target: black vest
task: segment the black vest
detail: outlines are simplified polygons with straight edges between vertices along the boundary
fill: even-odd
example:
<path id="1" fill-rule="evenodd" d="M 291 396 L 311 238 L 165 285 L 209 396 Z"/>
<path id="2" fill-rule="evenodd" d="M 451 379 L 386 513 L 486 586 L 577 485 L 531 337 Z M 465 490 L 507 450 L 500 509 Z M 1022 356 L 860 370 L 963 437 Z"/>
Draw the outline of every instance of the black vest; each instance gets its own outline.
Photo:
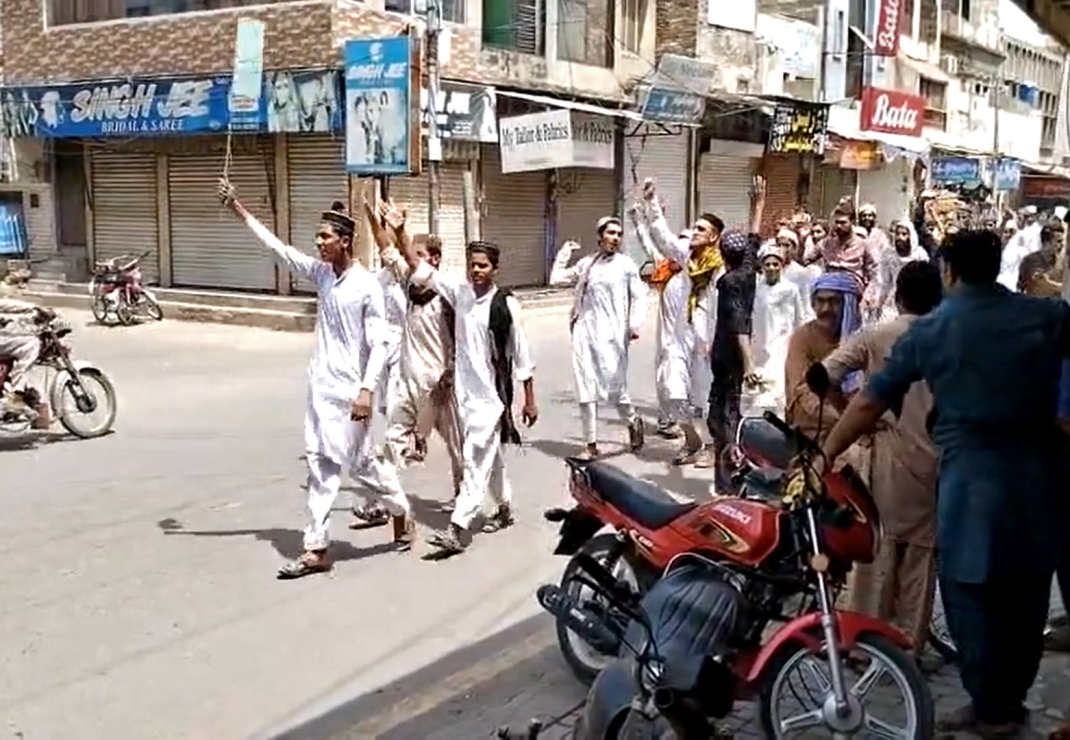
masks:
<path id="1" fill-rule="evenodd" d="M 491 336 L 491 356 L 497 393 L 505 408 L 501 418 L 501 441 L 506 444 L 521 444 L 521 438 L 512 413 L 512 406 L 514 398 L 513 361 L 509 353 L 509 342 L 513 326 L 513 318 L 508 306 L 507 299 L 513 294 L 509 290 L 499 288 L 492 298 L 489 313 L 489 329 Z"/>

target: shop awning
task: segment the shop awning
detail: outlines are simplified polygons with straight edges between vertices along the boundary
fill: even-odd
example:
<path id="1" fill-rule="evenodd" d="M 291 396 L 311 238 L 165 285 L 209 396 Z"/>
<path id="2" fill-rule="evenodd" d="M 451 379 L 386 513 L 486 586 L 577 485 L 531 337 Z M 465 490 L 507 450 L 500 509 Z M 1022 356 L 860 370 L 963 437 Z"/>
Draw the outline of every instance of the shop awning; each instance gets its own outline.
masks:
<path id="1" fill-rule="evenodd" d="M 1022 175 L 1042 175 L 1070 179 L 1070 168 L 1068 168 L 1053 164 L 1034 163 L 1025 161 L 1021 161 Z"/>
<path id="2" fill-rule="evenodd" d="M 642 115 L 634 111 L 621 109 L 615 109 L 581 102 L 506 90 L 497 87 L 497 95 L 523 100 L 547 106 L 579 111 L 601 116 L 619 117 L 635 121 L 643 121 Z"/>
<path id="3" fill-rule="evenodd" d="M 907 56 L 901 52 L 898 56 L 898 60 L 921 76 L 931 80 L 945 84 L 950 83 L 952 78 L 938 66 L 925 61 L 915 59 Z"/>
<path id="4" fill-rule="evenodd" d="M 917 154 L 923 154 L 927 152 L 930 144 L 925 140 L 920 138 L 870 131 L 862 131 L 854 127 L 837 122 L 830 122 L 829 132 L 843 138 L 859 141 L 873 141 L 894 148 Z"/>

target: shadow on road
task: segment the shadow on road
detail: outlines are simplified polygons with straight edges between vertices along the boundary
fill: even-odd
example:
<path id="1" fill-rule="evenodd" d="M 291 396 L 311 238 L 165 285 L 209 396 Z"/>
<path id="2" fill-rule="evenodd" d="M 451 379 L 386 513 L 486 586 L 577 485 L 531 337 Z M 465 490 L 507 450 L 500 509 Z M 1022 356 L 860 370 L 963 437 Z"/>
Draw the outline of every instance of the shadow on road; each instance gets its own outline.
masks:
<path id="1" fill-rule="evenodd" d="M 547 740 L 568 737 L 587 690 L 569 673 L 554 641 L 552 620 L 544 614 L 528 619 L 474 645 L 461 649 L 422 669 L 376 691 L 354 699 L 305 724 L 273 736 L 277 740 L 332 740 L 376 738 L 380 740 L 455 740 L 493 737 L 497 727 L 508 726 L 517 732 L 526 728 L 530 720 L 537 717 L 543 724 Z"/>
<path id="2" fill-rule="evenodd" d="M 298 530 L 277 528 L 261 529 L 217 530 L 186 530 L 180 522 L 172 518 L 167 518 L 157 522 L 157 527 L 166 535 L 182 535 L 196 537 L 252 537 L 257 540 L 267 542 L 284 558 L 291 560 L 301 555 L 304 550 L 303 543 L 303 533 Z M 368 557 L 394 551 L 391 542 L 365 548 L 358 548 L 343 540 L 331 540 L 330 553 L 332 561 L 337 562 L 358 560 Z"/>

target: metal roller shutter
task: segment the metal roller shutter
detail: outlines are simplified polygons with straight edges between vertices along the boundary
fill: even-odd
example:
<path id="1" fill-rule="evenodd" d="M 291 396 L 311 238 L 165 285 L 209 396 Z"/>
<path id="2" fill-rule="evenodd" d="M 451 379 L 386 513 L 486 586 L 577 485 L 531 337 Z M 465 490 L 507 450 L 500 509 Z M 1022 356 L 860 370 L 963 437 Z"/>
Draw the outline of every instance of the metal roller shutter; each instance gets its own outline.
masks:
<path id="1" fill-rule="evenodd" d="M 315 235 L 320 223 L 320 214 L 329 208 L 333 201 L 340 201 L 348 206 L 348 179 L 344 164 L 344 139 L 327 135 L 302 134 L 290 136 L 287 143 L 287 158 L 290 224 L 289 244 L 316 256 Z M 316 287 L 306 280 L 292 276 L 292 285 L 296 292 L 315 293 Z"/>
<path id="2" fill-rule="evenodd" d="M 216 193 L 218 177 L 222 169 L 222 158 L 218 156 L 188 155 L 171 155 L 169 159 L 168 183 L 171 218 L 172 272 L 175 286 L 265 290 L 276 289 L 275 263 L 268 249 L 261 244 L 246 226 L 220 209 Z M 273 156 L 270 144 L 263 143 L 258 154 L 234 154 L 229 173 L 230 180 L 237 188 L 241 202 L 269 229 L 275 229 L 272 200 L 268 172 L 273 170 Z"/>
<path id="3" fill-rule="evenodd" d="M 464 174 L 467 170 L 467 163 L 453 162 L 443 162 L 439 169 L 440 203 L 439 222 L 443 244 L 443 265 L 446 270 L 461 272 L 465 270 L 465 246 Z M 389 196 L 398 204 L 407 208 L 410 234 L 429 233 L 429 176 L 426 170 L 419 177 L 392 177 L 389 182 Z"/>
<path id="4" fill-rule="evenodd" d="M 823 165 L 818 171 L 818 175 L 820 182 L 820 198 L 818 212 L 815 217 L 822 221 L 829 218 L 833 209 L 842 197 L 847 196 L 854 197 L 858 174 L 856 170 L 840 169 L 838 164 Z"/>
<path id="5" fill-rule="evenodd" d="M 699 213 L 712 213 L 722 219 L 728 229 L 738 229 L 749 231 L 750 207 L 749 191 L 752 185 L 753 172 L 751 158 L 711 154 L 702 154 L 698 178 L 698 193 Z"/>
<path id="6" fill-rule="evenodd" d="M 555 230 L 555 251 L 567 240 L 579 241 L 583 248 L 579 254 L 588 254 L 596 248 L 596 222 L 604 216 L 616 214 L 617 189 L 613 171 L 589 169 L 567 169 L 560 171 L 558 176 L 559 188 L 557 218 Z"/>
<path id="7" fill-rule="evenodd" d="M 507 287 L 545 285 L 547 277 L 546 220 L 546 171 L 501 174 L 497 147 L 484 147 L 483 172 L 484 216 L 482 233 L 484 239 L 495 243 L 501 248 L 502 258 L 498 278 L 500 284 Z"/>
<path id="8" fill-rule="evenodd" d="M 801 170 L 801 157 L 796 155 L 771 154 L 766 156 L 762 169 L 767 185 L 767 195 L 762 224 L 762 236 L 771 236 L 775 229 L 775 224 L 781 219 L 790 218 L 796 205 L 798 184 Z"/>
<path id="9" fill-rule="evenodd" d="M 151 154 L 115 153 L 100 151 L 93 154 L 91 163 L 94 254 L 95 260 L 105 260 L 126 254 L 136 255 L 149 250 L 149 254 L 140 264 L 145 283 L 158 283 L 159 277 L 158 223 L 156 176 L 156 156 Z"/>
<path id="10" fill-rule="evenodd" d="M 688 174 L 690 158 L 689 136 L 685 129 L 673 134 L 657 126 L 643 123 L 634 134 L 625 137 L 624 187 L 626 195 L 625 207 L 639 199 L 643 181 L 647 178 L 655 179 L 669 225 L 674 232 L 678 232 L 687 226 L 689 201 Z M 630 224 L 625 229 L 624 251 L 641 263 L 647 259 Z"/>

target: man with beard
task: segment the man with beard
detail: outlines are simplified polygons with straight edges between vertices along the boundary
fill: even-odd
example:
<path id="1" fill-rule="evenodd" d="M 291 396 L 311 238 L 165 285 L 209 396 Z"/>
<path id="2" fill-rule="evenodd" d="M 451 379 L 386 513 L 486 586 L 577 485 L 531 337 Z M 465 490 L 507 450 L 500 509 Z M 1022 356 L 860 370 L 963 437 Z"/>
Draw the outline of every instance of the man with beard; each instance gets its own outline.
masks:
<path id="1" fill-rule="evenodd" d="M 862 311 L 866 310 L 870 304 L 876 304 L 876 292 L 879 274 L 880 255 L 874 250 L 870 240 L 861 237 L 855 232 L 854 214 L 848 205 L 840 205 L 832 213 L 833 229 L 829 236 L 804 255 L 803 264 L 821 263 L 826 273 L 839 271 L 847 273 L 857 281 L 859 294 L 863 297 Z"/>
<path id="2" fill-rule="evenodd" d="M 907 219 L 893 223 L 893 237 L 892 246 L 884 251 L 880 269 L 879 290 L 877 304 L 879 311 L 876 317 L 877 322 L 889 321 L 899 314 L 895 290 L 899 272 L 906 264 L 916 261 L 929 261 L 929 254 L 919 244 L 913 225 Z"/>
<path id="3" fill-rule="evenodd" d="M 859 450 L 861 462 L 859 473 L 868 480 L 885 532 L 876 560 L 870 565 L 856 565 L 852 572 L 849 608 L 898 624 L 914 641 L 915 658 L 924 651 L 935 588 L 936 455 L 926 425 L 933 401 L 924 383 L 915 383 L 904 398 L 902 411 L 897 420 L 887 413 L 868 447 Z M 886 322 L 865 328 L 842 343 L 823 363 L 833 384 L 837 386 L 849 372 L 863 371 L 868 378 L 881 370 L 895 343 L 917 318 L 928 314 L 941 302 L 942 290 L 939 270 L 926 260 L 908 263 L 896 275 L 895 289 L 896 315 Z"/>
<path id="4" fill-rule="evenodd" d="M 831 272 L 819 276 L 813 283 L 811 301 L 815 317 L 795 331 L 789 343 L 785 367 L 786 407 L 786 420 L 811 437 L 818 436 L 820 416 L 822 433 L 827 433 L 846 404 L 844 393 L 834 390 L 823 403 L 809 388 L 805 378 L 811 365 L 821 362 L 844 340 L 859 329 L 861 322 L 858 308 L 859 292 L 857 281 L 850 274 L 843 272 Z M 845 383 L 845 392 L 852 389 Z"/>
<path id="5" fill-rule="evenodd" d="M 992 232 L 964 231 L 951 235 L 940 251 L 946 298 L 932 314 L 915 321 L 895 345 L 885 365 L 853 399 L 824 444 L 817 472 L 834 461 L 891 409 L 900 410 L 913 384 L 924 379 L 936 403 L 931 433 L 940 455 L 937 537 L 939 582 L 951 635 L 959 651 L 959 674 L 972 703 L 938 721 L 939 732 L 969 732 L 987 738 L 1014 737 L 1028 718 L 1024 700 L 1038 672 L 1052 579 L 1065 530 L 1065 441 L 1056 420 L 1061 365 L 1070 354 L 1070 308 L 1065 303 L 1015 294 L 997 283 L 1001 259 L 1000 237 Z"/>
<path id="6" fill-rule="evenodd" d="M 788 345 L 793 334 L 806 321 L 807 315 L 799 289 L 791 282 L 783 278 L 784 259 L 783 252 L 777 245 L 769 244 L 760 249 L 759 256 L 762 272 L 756 280 L 756 291 L 754 296 L 752 347 L 755 369 L 758 379 L 759 394 L 751 399 L 751 413 L 769 409 L 783 416 L 785 401 L 785 367 Z"/>
<path id="7" fill-rule="evenodd" d="M 1060 298 L 1062 293 L 1061 276 L 1056 276 L 1056 266 L 1065 241 L 1065 225 L 1062 221 L 1054 220 L 1042 227 L 1040 234 L 1040 249 L 1023 258 L 1020 265 L 1017 286 L 1019 292 L 1038 297 Z"/>
<path id="8" fill-rule="evenodd" d="M 644 443 L 644 429 L 627 392 L 629 344 L 638 338 L 638 330 L 645 318 L 645 295 L 634 260 L 620 252 L 623 230 L 621 221 L 615 216 L 605 216 L 597 222 L 598 251 L 579 260 L 575 266 L 568 268 L 568 260 L 579 244 L 566 241 L 554 262 L 549 281 L 554 286 L 573 285 L 576 291 L 569 324 L 572 343 L 573 377 L 580 410 L 584 447 L 579 456 L 594 460 L 599 454 L 597 443 L 597 402 L 608 401 L 616 405 L 618 412 L 628 428 L 628 444 L 632 451 L 640 450 Z"/>

